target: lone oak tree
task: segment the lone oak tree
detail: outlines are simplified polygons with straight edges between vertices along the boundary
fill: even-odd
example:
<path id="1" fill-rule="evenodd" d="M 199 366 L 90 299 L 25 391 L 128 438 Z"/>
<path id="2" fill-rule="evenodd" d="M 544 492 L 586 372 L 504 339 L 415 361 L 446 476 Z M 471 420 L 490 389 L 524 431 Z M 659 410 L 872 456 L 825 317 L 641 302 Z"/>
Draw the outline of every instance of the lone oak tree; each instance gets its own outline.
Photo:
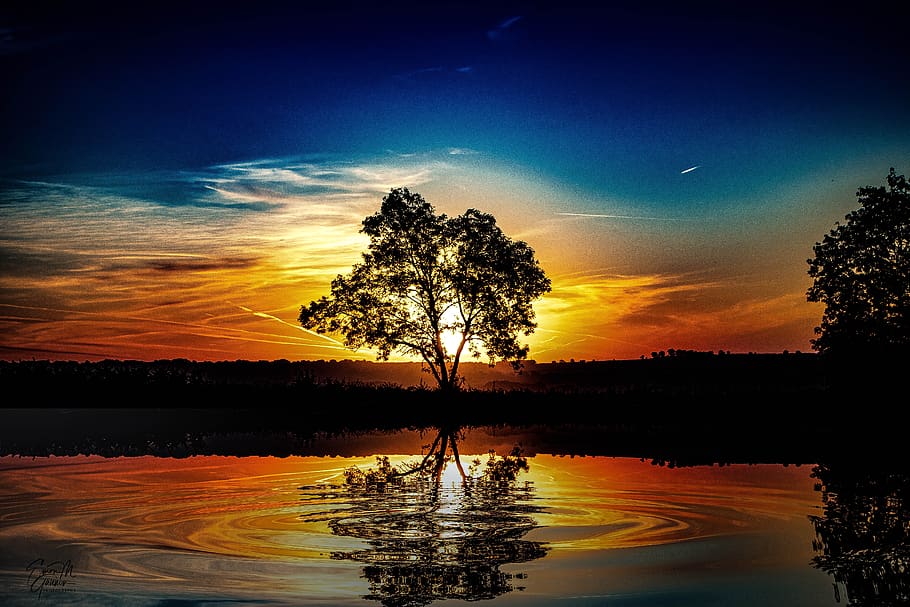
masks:
<path id="1" fill-rule="evenodd" d="M 526 242 L 509 239 L 498 227 L 494 217 L 471 208 L 457 218 L 439 214 L 418 193 L 397 187 L 384 197 L 380 211 L 363 219 L 361 231 L 371 239 L 362 263 L 356 264 L 349 275 L 338 275 L 331 283 L 331 297 L 324 296 L 300 308 L 299 321 L 303 327 L 321 333 L 342 334 L 346 348 L 375 347 L 378 360 L 387 360 L 392 352 L 420 357 L 442 391 L 452 391 L 460 388 L 459 363 L 466 349 L 475 359 L 485 354 L 491 366 L 498 360 L 510 361 L 517 370 L 530 349 L 518 341 L 519 334 L 531 335 L 536 327 L 532 302 L 550 290 L 551 284 Z"/>
<path id="2" fill-rule="evenodd" d="M 818 337 L 811 342 L 817 351 L 853 355 L 893 353 L 906 350 L 910 343 L 910 189 L 904 175 L 896 175 L 892 167 L 887 178 L 888 188 L 868 186 L 858 189 L 857 196 L 861 207 L 845 216 L 846 224 L 837 223 L 822 242 L 814 245 L 815 258 L 807 260 L 814 283 L 807 291 L 807 301 L 825 303 L 825 309 L 821 324 L 815 331 Z"/>

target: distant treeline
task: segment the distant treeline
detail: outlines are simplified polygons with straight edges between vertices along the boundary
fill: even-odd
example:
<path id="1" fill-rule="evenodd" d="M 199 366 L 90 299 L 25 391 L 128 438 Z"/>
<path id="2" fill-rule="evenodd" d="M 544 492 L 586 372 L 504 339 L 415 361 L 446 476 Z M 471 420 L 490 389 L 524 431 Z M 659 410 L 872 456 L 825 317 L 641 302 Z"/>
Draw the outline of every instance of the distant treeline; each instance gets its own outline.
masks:
<path id="1" fill-rule="evenodd" d="M 518 373 L 508 364 L 464 363 L 461 369 L 465 379 L 463 393 L 472 395 L 510 393 L 560 395 L 589 395 L 601 402 L 660 402 L 669 397 L 677 403 L 735 398 L 758 402 L 769 398 L 797 402 L 818 402 L 847 395 L 866 396 L 880 391 L 895 376 L 892 361 L 845 361 L 814 354 L 721 354 L 676 350 L 674 354 L 635 360 L 535 362 L 526 360 Z M 181 359 L 153 361 L 109 360 L 90 362 L 32 360 L 26 361 L 0 361 L 0 381 L 10 396 L 5 406 L 162 406 L 161 397 L 167 406 L 222 406 L 299 395 L 316 390 L 368 390 L 401 398 L 400 392 L 427 397 L 434 393 L 420 364 L 360 361 L 244 361 L 200 362 Z"/>
<path id="2" fill-rule="evenodd" d="M 70 362 L 30 361 L 0 362 L 0 377 L 7 396 L 0 412 L 0 455 L 97 453 L 106 455 L 301 454 L 318 437 L 328 434 L 449 426 L 538 427 L 563 437 L 551 448 L 566 454 L 639 455 L 670 461 L 712 458 L 728 461 L 782 461 L 811 463 L 847 447 L 850 454 L 865 453 L 872 442 L 878 454 L 896 444 L 903 426 L 888 387 L 886 366 L 867 364 L 863 367 L 813 354 L 728 354 L 659 356 L 642 360 L 528 363 L 518 375 L 507 365 L 470 364 L 466 367 L 467 389 L 448 398 L 421 384 L 420 364 L 349 361 L 251 361 L 195 362 L 189 360 Z"/>
<path id="3" fill-rule="evenodd" d="M 706 388 L 737 385 L 757 388 L 771 386 L 817 386 L 825 378 L 824 365 L 819 356 L 809 354 L 726 354 L 670 349 L 666 355 L 662 351 L 642 360 L 524 362 L 518 373 L 507 362 L 494 365 L 473 362 L 463 363 L 460 369 L 468 390 L 596 391 L 619 392 L 637 389 L 661 389 L 674 386 Z M 344 360 L 318 361 L 244 361 L 199 362 L 182 359 L 153 361 L 107 360 L 92 362 L 32 360 L 14 362 L 0 361 L 0 379 L 6 384 L 38 389 L 52 385 L 63 385 L 77 389 L 122 386 L 166 386 L 170 387 L 231 385 L 282 386 L 323 385 L 336 383 L 413 388 L 429 387 L 435 384 L 422 370 L 422 364 Z M 67 395 L 72 398 L 87 396 L 77 392 Z"/>

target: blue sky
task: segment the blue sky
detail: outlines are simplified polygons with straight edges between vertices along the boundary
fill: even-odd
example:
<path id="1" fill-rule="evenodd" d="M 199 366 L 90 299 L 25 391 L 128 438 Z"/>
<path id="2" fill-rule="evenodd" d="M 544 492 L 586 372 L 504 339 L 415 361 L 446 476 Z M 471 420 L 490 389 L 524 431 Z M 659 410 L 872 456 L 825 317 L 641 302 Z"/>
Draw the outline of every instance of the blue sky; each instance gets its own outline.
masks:
<path id="1" fill-rule="evenodd" d="M 366 3 L 315 4 L 144 4 L 116 7 L 39 2 L 3 20 L 3 70 L 9 93 L 4 102 L 4 173 L 8 176 L 114 169 L 193 168 L 250 159 L 311 153 L 372 154 L 388 149 L 404 153 L 451 147 L 476 149 L 599 192 L 658 197 L 678 171 L 696 165 L 717 175 L 708 194 L 719 197 L 734 179 L 759 185 L 875 150 L 906 146 L 908 85 L 901 72 L 908 55 L 890 12 L 874 5 L 820 10 L 772 3 L 750 8 L 739 3 L 648 4 L 646 9 L 565 3 L 466 3 L 392 4 L 379 8 Z"/>
<path id="2" fill-rule="evenodd" d="M 95 250 L 92 264 L 60 260 L 89 242 L 111 237 L 103 221 L 103 204 L 145 204 L 174 229 L 160 235 L 160 251 L 181 252 L 176 226 L 195 225 L 200 249 L 223 247 L 224 221 L 261 243 L 278 237 L 263 216 L 288 208 L 287 198 L 346 192 L 379 203 L 384 185 L 422 186 L 425 197 L 459 211 L 482 200 L 566 276 L 610 274 L 616 281 L 660 277 L 659 283 L 725 291 L 697 309 L 706 314 L 779 298 L 805 295 L 805 259 L 813 244 L 854 205 L 856 188 L 882 182 L 890 166 L 906 173 L 910 158 L 910 54 L 902 26 L 909 11 L 875 3 L 838 7 L 821 4 L 666 3 L 630 4 L 544 3 L 144 3 L 119 5 L 14 1 L 0 10 L 0 77 L 4 81 L 0 182 L 4 256 L 0 304 L 31 306 L 50 297 L 37 279 L 40 267 L 64 267 L 72 272 L 113 265 Z M 750 349 L 807 348 L 816 308 L 803 313 L 774 311 L 752 331 L 738 328 L 700 340 L 698 327 L 671 337 L 705 347 Z M 621 351 L 588 343 L 575 353 L 567 338 L 558 353 L 577 358 L 631 354 L 661 345 L 660 338 L 644 339 L 648 329 L 663 334 L 693 302 L 669 295 L 626 318 L 641 321 L 633 343 Z M 69 202 L 65 216 L 99 232 L 74 236 L 40 229 L 27 238 L 10 227 L 51 220 L 61 197 Z M 596 331 L 620 342 L 631 329 L 622 323 Z M 298 300 L 267 312 L 290 322 Z M 16 336 L 26 321 L 16 313 L 7 328 Z M 319 285 L 294 283 L 302 295 L 316 294 Z M 328 173 L 337 176 L 329 183 L 300 182 Z M 370 209 L 352 201 L 345 218 Z M 247 260 L 268 255 L 265 247 L 240 256 Z M 771 318 L 790 313 L 786 329 Z M 736 291 L 752 298 L 737 302 Z"/>

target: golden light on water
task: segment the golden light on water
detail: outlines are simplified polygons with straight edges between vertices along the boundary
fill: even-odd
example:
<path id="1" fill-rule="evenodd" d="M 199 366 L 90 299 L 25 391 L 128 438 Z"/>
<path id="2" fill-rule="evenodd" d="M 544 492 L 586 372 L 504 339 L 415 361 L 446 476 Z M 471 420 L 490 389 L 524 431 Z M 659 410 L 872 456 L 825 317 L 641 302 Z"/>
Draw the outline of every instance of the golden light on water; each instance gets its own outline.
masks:
<path id="1" fill-rule="evenodd" d="M 375 458 L 319 458 L 315 457 L 247 458 L 202 456 L 185 459 L 131 458 L 52 458 L 48 461 L 4 458 L 0 470 L 5 480 L 4 496 L 18 491 L 48 491 L 66 503 L 67 495 L 79 496 L 71 506 L 57 511 L 61 518 L 45 530 L 59 537 L 92 533 L 92 527 L 105 528 L 130 520 L 130 539 L 149 546 L 158 543 L 234 555 L 305 554 L 298 551 L 288 537 L 306 530 L 295 518 L 299 512 L 299 487 L 342 483 L 342 472 L 351 465 L 366 469 L 375 464 Z M 560 504 L 557 508 L 540 512 L 542 526 L 556 529 L 601 527 L 595 539 L 571 542 L 575 549 L 617 547 L 675 541 L 694 535 L 734 531 L 755 518 L 785 519 L 801 514 L 814 504 L 811 481 L 805 468 L 741 466 L 669 469 L 626 458 L 565 458 L 540 455 L 529 459 L 530 471 L 519 476 L 519 482 L 529 481 L 543 504 Z M 457 486 L 463 481 L 453 461 L 448 463 L 442 473 L 442 486 Z M 53 466 L 54 474 L 38 473 L 38 464 Z M 393 466 L 416 456 L 390 456 Z M 93 497 L 78 489 L 89 479 Z M 465 471 L 476 456 L 462 455 Z M 699 510 L 707 506 L 716 511 L 713 519 Z M 629 523 L 621 529 L 614 528 L 618 521 Z M 75 511 L 84 515 L 68 517 Z"/>
<path id="2" fill-rule="evenodd" d="M 743 532 L 765 520 L 801 528 L 806 513 L 813 511 L 817 500 L 808 468 L 771 465 L 739 465 L 719 467 L 702 466 L 673 469 L 627 458 L 562 458 L 536 457 L 531 460 L 531 471 L 525 476 L 534 482 L 538 495 L 554 495 L 563 507 L 541 513 L 537 519 L 542 529 L 531 532 L 531 536 L 538 539 L 544 538 L 556 548 L 573 551 L 648 546 Z"/>
<path id="3" fill-rule="evenodd" d="M 461 475 L 454 461 L 448 461 L 443 469 L 441 480 L 442 487 L 458 487 L 463 481 Z M 463 465 L 471 459 L 464 458 Z"/>
<path id="4" fill-rule="evenodd" d="M 746 538 L 759 534 L 777 539 L 762 546 L 761 558 L 804 568 L 810 557 L 812 532 L 805 516 L 818 508 L 809 469 L 774 466 L 740 466 L 669 469 L 632 459 L 595 457 L 573 458 L 538 455 L 529 459 L 530 471 L 519 475 L 520 493 L 503 495 L 500 507 L 482 494 L 464 492 L 457 468 L 451 461 L 443 471 L 439 495 L 350 493 L 342 486 L 344 470 L 353 465 L 363 470 L 376 464 L 375 457 L 192 457 L 183 459 L 74 457 L 0 460 L 0 544 L 26 553 L 6 556 L 13 559 L 65 549 L 84 585 L 157 595 L 216 586 L 242 597 L 323 597 L 330 602 L 342 592 L 361 597 L 366 591 L 360 567 L 387 552 L 401 559 L 415 537 L 435 544 L 441 567 L 457 567 L 462 544 L 481 525 L 496 521 L 483 514 L 486 508 L 510 528 L 512 547 L 501 551 L 492 545 L 480 544 L 500 555 L 490 566 L 508 565 L 510 549 L 533 555 L 510 570 L 531 572 L 522 581 L 533 593 L 556 593 L 593 583 L 583 562 L 596 563 L 615 551 L 680 544 L 719 537 Z M 419 456 L 390 455 L 393 467 Z M 373 534 L 384 528 L 399 535 L 388 538 Z M 467 468 L 474 456 L 465 454 L 461 462 Z M 208 573 L 202 578 L 192 573 L 202 568 Z"/>

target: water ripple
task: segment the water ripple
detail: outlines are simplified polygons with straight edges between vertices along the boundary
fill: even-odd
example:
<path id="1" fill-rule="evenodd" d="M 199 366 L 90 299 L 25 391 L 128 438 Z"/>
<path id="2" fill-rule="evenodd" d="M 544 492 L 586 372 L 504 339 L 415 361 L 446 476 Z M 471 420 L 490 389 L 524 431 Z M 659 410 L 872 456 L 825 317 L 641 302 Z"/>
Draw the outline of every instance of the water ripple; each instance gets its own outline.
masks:
<path id="1" fill-rule="evenodd" d="M 757 470 L 661 470 L 640 462 L 595 458 L 571 460 L 540 456 L 532 459 L 527 488 L 495 499 L 448 485 L 435 492 L 415 491 L 384 497 L 352 493 L 340 486 L 341 473 L 348 465 L 368 465 L 371 458 L 235 458 L 205 457 L 169 460 L 153 458 L 50 458 L 32 461 L 2 458 L 0 473 L 0 587 L 21 588 L 23 567 L 36 557 L 72 559 L 83 593 L 127 592 L 134 596 L 261 596 L 264 585 L 272 597 L 372 597 L 395 576 L 417 586 L 433 579 L 453 597 L 489 598 L 529 582 L 497 568 L 502 564 L 558 559 L 566 555 L 624 548 L 662 545 L 720 536 L 757 532 L 773 522 L 804 518 L 814 500 L 806 472 L 779 470 L 756 482 Z M 483 584 L 469 577 L 468 571 L 487 571 Z M 423 564 L 417 569 L 406 567 L 407 560 Z M 477 569 L 478 563 L 492 564 L 492 569 Z M 0 599 L 13 597 L 0 591 Z"/>

